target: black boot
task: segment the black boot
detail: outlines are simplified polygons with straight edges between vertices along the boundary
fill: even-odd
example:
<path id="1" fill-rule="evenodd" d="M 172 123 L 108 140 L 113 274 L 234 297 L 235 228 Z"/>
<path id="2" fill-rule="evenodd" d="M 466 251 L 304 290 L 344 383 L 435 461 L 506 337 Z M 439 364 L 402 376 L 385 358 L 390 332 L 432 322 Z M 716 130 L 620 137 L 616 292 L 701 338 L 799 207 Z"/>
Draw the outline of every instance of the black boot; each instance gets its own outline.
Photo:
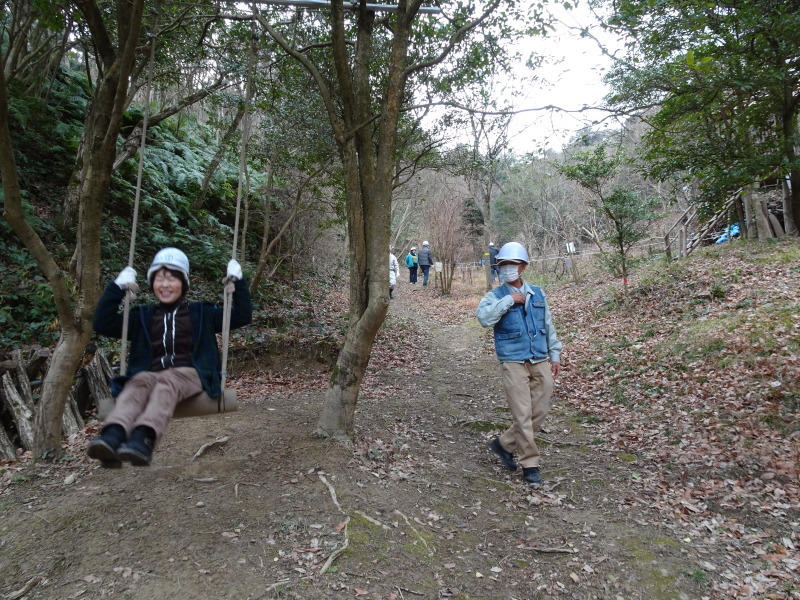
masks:
<path id="1" fill-rule="evenodd" d="M 542 483 L 542 479 L 539 467 L 523 467 L 523 477 L 526 482 L 537 486 Z"/>
<path id="2" fill-rule="evenodd" d="M 489 448 L 500 458 L 501 462 L 505 468 L 511 471 L 516 471 L 518 467 L 512 453 L 507 452 L 500 443 L 499 438 L 494 437 L 489 444 Z"/>
<path id="3" fill-rule="evenodd" d="M 129 439 L 119 450 L 117 454 L 120 460 L 127 461 L 136 466 L 148 466 L 151 462 L 154 445 L 156 437 L 156 432 L 150 426 L 137 426 L 133 431 Z"/>
<path id="4" fill-rule="evenodd" d="M 91 440 L 87 446 L 87 453 L 89 457 L 100 460 L 103 467 L 108 468 L 120 468 L 122 464 L 117 454 L 118 449 L 125 442 L 127 437 L 125 429 L 121 425 L 115 424 L 110 424 L 103 428 L 100 435 Z"/>

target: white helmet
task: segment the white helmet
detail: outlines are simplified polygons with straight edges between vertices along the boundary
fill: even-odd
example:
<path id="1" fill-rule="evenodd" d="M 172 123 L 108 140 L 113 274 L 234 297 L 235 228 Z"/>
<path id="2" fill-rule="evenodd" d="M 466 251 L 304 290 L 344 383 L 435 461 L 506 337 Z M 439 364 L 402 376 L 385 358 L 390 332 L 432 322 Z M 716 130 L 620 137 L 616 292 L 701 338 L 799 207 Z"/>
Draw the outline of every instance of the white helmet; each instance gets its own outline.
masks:
<path id="1" fill-rule="evenodd" d="M 181 273 L 188 289 L 189 285 L 189 274 L 190 270 L 188 257 L 182 251 L 176 248 L 169 247 L 158 251 L 153 260 L 150 267 L 147 272 L 147 280 L 152 286 L 152 275 L 162 267 L 166 267 Z"/>
<path id="2" fill-rule="evenodd" d="M 494 247 L 494 243 L 492 242 L 490 242 L 489 245 L 490 247 Z"/>
<path id="3" fill-rule="evenodd" d="M 524 246 L 517 242 L 509 242 L 502 246 L 498 253 L 497 258 L 498 263 L 503 261 L 518 262 L 524 262 L 525 264 L 529 264 L 529 259 L 528 254 Z"/>
<path id="4" fill-rule="evenodd" d="M 428 246 L 429 244 L 429 242 L 427 241 L 423 241 L 422 245 L 424 246 Z"/>
<path id="5" fill-rule="evenodd" d="M 410 249 L 410 251 L 413 251 L 417 249 L 415 246 L 412 246 Z"/>

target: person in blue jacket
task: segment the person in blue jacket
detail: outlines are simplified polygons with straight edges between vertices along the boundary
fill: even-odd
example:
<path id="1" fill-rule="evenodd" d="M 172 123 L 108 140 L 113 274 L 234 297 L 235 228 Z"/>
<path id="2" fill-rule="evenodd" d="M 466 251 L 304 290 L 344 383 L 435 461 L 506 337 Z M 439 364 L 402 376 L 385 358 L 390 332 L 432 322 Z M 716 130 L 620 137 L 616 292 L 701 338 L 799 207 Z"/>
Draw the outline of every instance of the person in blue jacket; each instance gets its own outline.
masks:
<path id="1" fill-rule="evenodd" d="M 416 252 L 416 247 L 412 246 L 409 252 L 405 258 L 405 262 L 409 270 L 409 283 L 413 284 L 417 284 L 418 258 Z"/>
<path id="2" fill-rule="evenodd" d="M 223 307 L 217 304 L 205 302 L 188 302 L 186 298 L 189 291 L 189 260 L 183 252 L 175 248 L 165 248 L 156 254 L 146 276 L 158 303 L 133 307 L 130 311 L 128 333 L 130 352 L 127 373 L 112 382 L 112 393 L 116 398 L 115 406 L 106 419 L 100 434 L 88 443 L 87 452 L 90 457 L 100 460 L 103 467 L 119 467 L 125 460 L 136 466 L 150 465 L 154 447 L 166 431 L 176 406 L 181 401 L 204 391 L 214 399 L 221 395 L 221 362 L 216 336 L 223 328 Z M 138 290 L 134 268 L 126 267 L 115 280 L 108 284 L 98 303 L 93 320 L 94 329 L 99 334 L 118 339 L 122 337 L 123 317 L 120 307 L 127 289 Z M 230 327 L 234 329 L 249 324 L 252 316 L 249 286 L 236 259 L 228 262 L 226 278 L 234 282 Z"/>
<path id="3" fill-rule="evenodd" d="M 524 481 L 536 485 L 541 484 L 540 452 L 534 440 L 534 433 L 540 430 L 549 410 L 554 381 L 559 375 L 562 344 L 558 339 L 545 296 L 540 288 L 524 282 L 520 277 L 530 261 L 524 245 L 510 241 L 500 249 L 497 259 L 503 283 L 486 294 L 479 304 L 476 316 L 481 325 L 494 328 L 495 351 L 500 362 L 500 372 L 512 418 L 512 425 L 498 437 L 491 440 L 489 447 L 500 459 L 505 468 L 515 472 L 519 464 L 522 468 Z M 515 453 L 518 457 L 518 463 L 514 458 Z"/>

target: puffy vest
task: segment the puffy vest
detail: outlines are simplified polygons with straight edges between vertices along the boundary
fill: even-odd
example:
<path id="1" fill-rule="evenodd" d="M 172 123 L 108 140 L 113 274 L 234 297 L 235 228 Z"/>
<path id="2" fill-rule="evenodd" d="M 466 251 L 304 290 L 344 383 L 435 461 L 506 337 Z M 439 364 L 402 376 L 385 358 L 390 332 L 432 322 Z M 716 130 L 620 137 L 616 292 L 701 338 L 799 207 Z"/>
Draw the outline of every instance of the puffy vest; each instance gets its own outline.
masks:
<path id="1" fill-rule="evenodd" d="M 545 298 L 540 288 L 530 285 L 525 286 L 534 293 L 526 295 L 526 304 L 514 304 L 494 326 L 494 337 L 495 347 L 498 358 L 501 362 L 523 362 L 530 359 L 537 361 L 549 359 L 547 336 L 545 325 Z M 503 285 L 491 291 L 498 299 L 510 295 L 509 286 Z"/>

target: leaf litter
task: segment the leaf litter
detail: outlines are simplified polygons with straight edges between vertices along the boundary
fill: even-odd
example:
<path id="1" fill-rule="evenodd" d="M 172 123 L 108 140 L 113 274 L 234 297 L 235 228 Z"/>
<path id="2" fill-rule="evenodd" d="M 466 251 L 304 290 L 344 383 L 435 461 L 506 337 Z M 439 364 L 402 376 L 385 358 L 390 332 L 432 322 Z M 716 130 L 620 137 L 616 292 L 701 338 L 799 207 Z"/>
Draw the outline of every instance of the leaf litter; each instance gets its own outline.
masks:
<path id="1" fill-rule="evenodd" d="M 85 444 L 100 429 L 95 421 L 65 442 L 66 458 L 58 464 L 32 464 L 29 452 L 2 466 L 1 501 L 5 502 L 3 572 L 10 575 L 0 592 L 7 594 L 31 585 L 28 598 L 99 597 L 120 593 L 172 598 L 177 583 L 187 596 L 342 598 L 472 597 L 657 598 L 798 598 L 798 309 L 798 269 L 743 251 L 681 262 L 680 277 L 634 280 L 626 303 L 603 281 L 545 288 L 566 350 L 552 414 L 541 437 L 547 464 L 544 486 L 534 491 L 497 466 L 484 444 L 508 418 L 496 375 L 491 335 L 475 327 L 473 315 L 480 291 L 460 284 L 448 298 L 402 285 L 374 349 L 360 399 L 354 443 L 349 450 L 308 439 L 327 385 L 328 365 L 314 349 L 335 343 L 344 326 L 343 299 L 335 292 L 307 306 L 292 305 L 293 314 L 306 314 L 316 326 L 255 331 L 253 339 L 290 336 L 310 359 L 259 360 L 230 379 L 244 402 L 220 427 L 193 420 L 174 424 L 151 470 L 101 471 L 83 457 Z M 49 547 L 24 533 L 32 517 L 47 539 L 62 539 L 71 569 L 37 573 Z M 182 534 L 159 538 L 164 556 L 124 542 L 138 530 L 156 537 L 178 526 Z M 221 432 L 232 437 L 231 448 L 193 463 L 189 459 L 202 442 L 216 439 Z M 318 479 L 327 477 L 348 517 L 345 521 Z M 136 502 L 137 514 L 119 513 L 119 501 L 101 507 L 118 495 Z M 254 342 L 236 338 L 238 356 L 248 357 Z M 321 577 L 319 570 L 336 553 L 334 565 Z M 230 554 L 226 568 L 209 557 Z M 470 429 L 482 423 L 496 424 L 489 431 Z"/>

